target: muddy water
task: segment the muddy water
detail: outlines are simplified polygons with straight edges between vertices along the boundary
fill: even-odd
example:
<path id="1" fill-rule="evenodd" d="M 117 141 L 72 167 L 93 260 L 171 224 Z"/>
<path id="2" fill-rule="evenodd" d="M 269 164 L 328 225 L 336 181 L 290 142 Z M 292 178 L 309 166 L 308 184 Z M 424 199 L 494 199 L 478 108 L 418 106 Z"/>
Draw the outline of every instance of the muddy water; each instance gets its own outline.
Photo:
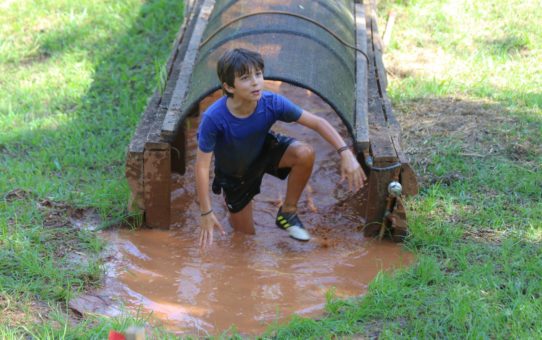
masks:
<path id="1" fill-rule="evenodd" d="M 227 232 L 225 236 L 217 236 L 214 246 L 203 252 L 198 247 L 198 207 L 195 201 L 195 188 L 193 168 L 196 146 L 195 135 L 198 119 L 192 118 L 189 125 L 189 164 L 185 176 L 174 176 L 172 223 L 170 230 L 119 230 L 110 232 L 107 236 L 117 251 L 117 256 L 109 270 L 108 284 L 129 308 L 151 313 L 170 329 L 178 332 L 196 334 L 217 334 L 234 325 L 245 335 L 262 332 L 267 324 L 288 319 L 292 314 L 315 316 L 323 314 L 326 292 L 333 287 L 336 295 L 342 297 L 357 296 L 365 292 L 368 284 L 379 271 L 407 265 L 412 261 L 412 256 L 401 249 L 400 245 L 365 239 L 359 230 L 363 223 L 359 213 L 364 207 L 365 193 L 350 194 L 345 183 L 339 183 L 339 159 L 334 149 L 311 131 L 295 124 L 277 124 L 275 130 L 295 137 L 312 145 L 316 152 L 316 161 L 312 177 L 299 205 L 300 216 L 313 236 L 310 242 L 302 243 L 289 238 L 286 233 L 274 226 L 274 218 L 284 196 L 286 183 L 271 177 L 264 178 L 262 192 L 254 201 L 256 235 L 252 236 L 233 231 L 227 221 L 225 207 L 221 197 L 213 195 L 213 207 Z M 316 96 L 304 90 L 276 82 L 268 82 L 268 89 L 285 94 L 304 108 L 327 118 L 346 137 L 346 130 L 334 112 Z"/>

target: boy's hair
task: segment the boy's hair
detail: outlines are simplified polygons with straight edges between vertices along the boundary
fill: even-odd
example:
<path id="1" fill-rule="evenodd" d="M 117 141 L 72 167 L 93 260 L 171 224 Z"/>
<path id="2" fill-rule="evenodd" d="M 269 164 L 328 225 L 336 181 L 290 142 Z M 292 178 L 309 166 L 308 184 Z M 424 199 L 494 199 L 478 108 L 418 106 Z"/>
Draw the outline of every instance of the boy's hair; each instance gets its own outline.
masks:
<path id="1" fill-rule="evenodd" d="M 226 51 L 219 59 L 217 65 L 217 72 L 223 91 L 228 97 L 234 96 L 223 87 L 224 83 L 232 87 L 234 86 L 234 81 L 236 76 L 241 76 L 250 72 L 251 69 L 259 70 L 263 72 L 264 68 L 264 61 L 262 55 L 256 52 L 241 48 L 234 48 Z"/>

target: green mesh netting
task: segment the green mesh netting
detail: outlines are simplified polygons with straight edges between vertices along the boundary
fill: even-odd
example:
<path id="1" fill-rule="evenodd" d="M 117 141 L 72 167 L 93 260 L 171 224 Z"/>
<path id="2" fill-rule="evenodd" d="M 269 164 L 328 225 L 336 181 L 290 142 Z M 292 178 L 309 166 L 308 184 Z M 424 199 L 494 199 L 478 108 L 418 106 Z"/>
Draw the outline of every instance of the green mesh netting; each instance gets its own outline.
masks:
<path id="1" fill-rule="evenodd" d="M 355 30 L 353 1 L 344 0 L 269 0 L 256 2 L 252 0 L 217 0 L 203 36 L 196 64 L 191 77 L 190 86 L 183 105 L 185 109 L 192 110 L 199 101 L 220 87 L 216 72 L 216 64 L 218 59 L 226 49 L 240 47 L 256 50 L 263 55 L 265 62 L 265 78 L 272 80 L 280 80 L 309 89 L 319 95 L 337 111 L 350 130 L 353 125 L 355 94 L 355 51 L 346 46 L 326 30 L 314 23 L 299 17 L 276 13 L 259 14 L 238 20 L 243 15 L 269 11 L 277 11 L 286 12 L 312 19 L 334 33 L 348 44 L 355 45 Z"/>

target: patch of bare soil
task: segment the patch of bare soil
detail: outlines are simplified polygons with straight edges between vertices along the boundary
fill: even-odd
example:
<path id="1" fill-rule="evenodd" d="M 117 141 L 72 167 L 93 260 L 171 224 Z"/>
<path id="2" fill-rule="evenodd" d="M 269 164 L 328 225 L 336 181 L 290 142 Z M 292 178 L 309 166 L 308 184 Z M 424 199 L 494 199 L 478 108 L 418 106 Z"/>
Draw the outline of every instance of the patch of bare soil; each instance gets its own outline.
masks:
<path id="1" fill-rule="evenodd" d="M 92 209 L 74 208 L 62 202 L 56 202 L 48 200 L 43 200 L 38 203 L 44 215 L 44 226 L 48 228 L 67 228 L 72 231 L 83 230 L 95 230 L 101 223 L 99 215 Z M 95 287 L 84 287 L 80 294 L 69 301 L 68 305 L 72 322 L 80 318 L 86 313 L 98 310 L 105 310 L 114 302 L 95 292 Z M 64 231 L 51 235 L 57 246 L 55 252 L 56 257 L 66 257 L 68 265 L 83 266 L 90 261 L 88 256 L 84 251 L 80 249 L 80 240 L 76 237 L 76 233 L 67 233 Z M 100 255 L 104 262 L 111 260 L 112 255 L 106 251 Z"/>
<path id="2" fill-rule="evenodd" d="M 8 202 L 10 202 L 18 200 L 22 200 L 30 198 L 34 196 L 34 194 L 28 191 L 23 190 L 23 189 L 18 188 L 12 190 L 4 195 L 4 199 Z"/>
<path id="3" fill-rule="evenodd" d="M 463 174 L 451 172 L 443 176 L 436 176 L 428 171 L 428 166 L 432 163 L 433 156 L 449 146 L 459 150 L 458 156 L 465 157 L 484 158 L 490 156 L 502 156 L 519 163 L 524 163 L 528 169 L 533 166 L 532 162 L 533 156 L 542 154 L 542 147 L 529 138 L 521 138 L 510 133 L 512 129 L 516 128 L 522 124 L 499 104 L 481 101 L 473 101 L 461 98 L 424 98 L 395 105 L 394 108 L 402 128 L 402 147 L 417 171 L 421 186 L 429 185 L 438 182 L 449 184 L 463 178 Z"/>
<path id="4" fill-rule="evenodd" d="M 51 308 L 44 303 L 36 300 L 27 300 L 21 297 L 19 299 L 2 292 L 0 292 L 0 320 L 4 326 L 15 327 L 25 324 L 35 324 L 39 323 L 51 312 Z"/>
<path id="5" fill-rule="evenodd" d="M 59 263 L 76 268 L 87 265 L 90 260 L 79 236 L 80 230 L 95 230 L 100 224 L 100 217 L 94 209 L 87 209 L 74 207 L 66 203 L 45 199 L 37 199 L 37 195 L 33 192 L 17 188 L 5 194 L 3 198 L 7 203 L 22 200 L 34 201 L 42 215 L 41 221 L 43 226 L 42 241 L 53 245 L 54 249 L 53 255 L 59 259 Z M 30 323 L 37 323 L 47 320 L 52 308 L 43 302 L 35 299 L 16 298 L 0 291 L 0 315 L 3 323 L 14 327 Z M 77 310 L 72 308 L 75 314 L 70 315 L 73 321 L 81 315 Z M 17 222 L 9 220 L 7 225 L 12 226 Z M 81 287 L 85 290 L 90 287 Z"/>
<path id="6" fill-rule="evenodd" d="M 496 245 L 500 245 L 508 236 L 506 231 L 480 228 L 482 229 L 478 229 L 466 230 L 463 235 L 463 239 L 468 240 L 474 240 L 480 243 L 487 243 Z"/>
<path id="7" fill-rule="evenodd" d="M 48 242 L 54 242 L 55 246 L 55 250 L 54 255 L 59 258 L 67 258 L 69 263 L 78 264 L 83 264 L 88 263 L 88 258 L 81 246 L 81 242 L 78 235 L 79 231 L 84 229 L 91 230 L 98 225 L 93 223 L 99 219 L 97 213 L 92 209 L 86 209 L 73 207 L 63 202 L 57 202 L 46 199 L 38 201 L 38 206 L 42 213 L 43 219 L 43 226 L 48 230 L 47 235 Z"/>

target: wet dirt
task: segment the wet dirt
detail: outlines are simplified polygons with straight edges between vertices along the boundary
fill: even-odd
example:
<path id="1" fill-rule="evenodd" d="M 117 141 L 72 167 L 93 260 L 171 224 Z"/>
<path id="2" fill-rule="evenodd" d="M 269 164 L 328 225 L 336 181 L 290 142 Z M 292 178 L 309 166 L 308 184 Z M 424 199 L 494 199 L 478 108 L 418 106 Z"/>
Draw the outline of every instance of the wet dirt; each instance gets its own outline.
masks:
<path id="1" fill-rule="evenodd" d="M 362 218 L 366 194 L 363 190 L 355 195 L 348 191 L 347 182 L 340 183 L 339 158 L 335 150 L 313 131 L 296 124 L 276 124 L 274 130 L 294 137 L 311 145 L 317 154 L 312 176 L 299 204 L 299 214 L 312 236 L 311 241 L 304 243 L 289 238 L 286 232 L 275 227 L 274 219 L 285 193 L 286 183 L 270 176 L 264 178 L 261 193 L 254 200 L 255 235 L 246 235 L 232 230 L 228 223 L 225 206 L 221 197 L 212 194 L 213 208 L 226 231 L 226 236 L 215 235 L 215 244 L 203 252 L 199 247 L 199 211 L 195 194 L 194 165 L 198 117 L 192 117 L 188 125 L 188 160 L 186 175 L 173 175 L 172 206 L 172 224 L 169 230 L 140 229 L 136 230 L 120 229 L 104 232 L 112 247 L 105 288 L 99 295 L 100 300 L 114 302 L 95 309 L 98 313 L 114 314 L 119 312 L 119 301 L 123 301 L 128 309 L 151 313 L 172 331 L 199 335 L 219 334 L 233 325 L 243 334 L 261 333 L 269 323 L 286 321 L 292 314 L 315 317 L 323 314 L 327 293 L 331 288 L 338 297 L 358 296 L 365 293 L 368 285 L 378 272 L 408 265 L 414 257 L 402 249 L 401 245 L 364 238 L 360 230 L 364 222 Z M 317 96 L 308 91 L 278 82 L 266 82 L 267 89 L 284 94 L 305 109 L 325 118 L 344 136 L 348 135 L 346 129 L 334 111 Z M 202 102 L 202 110 L 214 100 L 210 98 Z"/>

